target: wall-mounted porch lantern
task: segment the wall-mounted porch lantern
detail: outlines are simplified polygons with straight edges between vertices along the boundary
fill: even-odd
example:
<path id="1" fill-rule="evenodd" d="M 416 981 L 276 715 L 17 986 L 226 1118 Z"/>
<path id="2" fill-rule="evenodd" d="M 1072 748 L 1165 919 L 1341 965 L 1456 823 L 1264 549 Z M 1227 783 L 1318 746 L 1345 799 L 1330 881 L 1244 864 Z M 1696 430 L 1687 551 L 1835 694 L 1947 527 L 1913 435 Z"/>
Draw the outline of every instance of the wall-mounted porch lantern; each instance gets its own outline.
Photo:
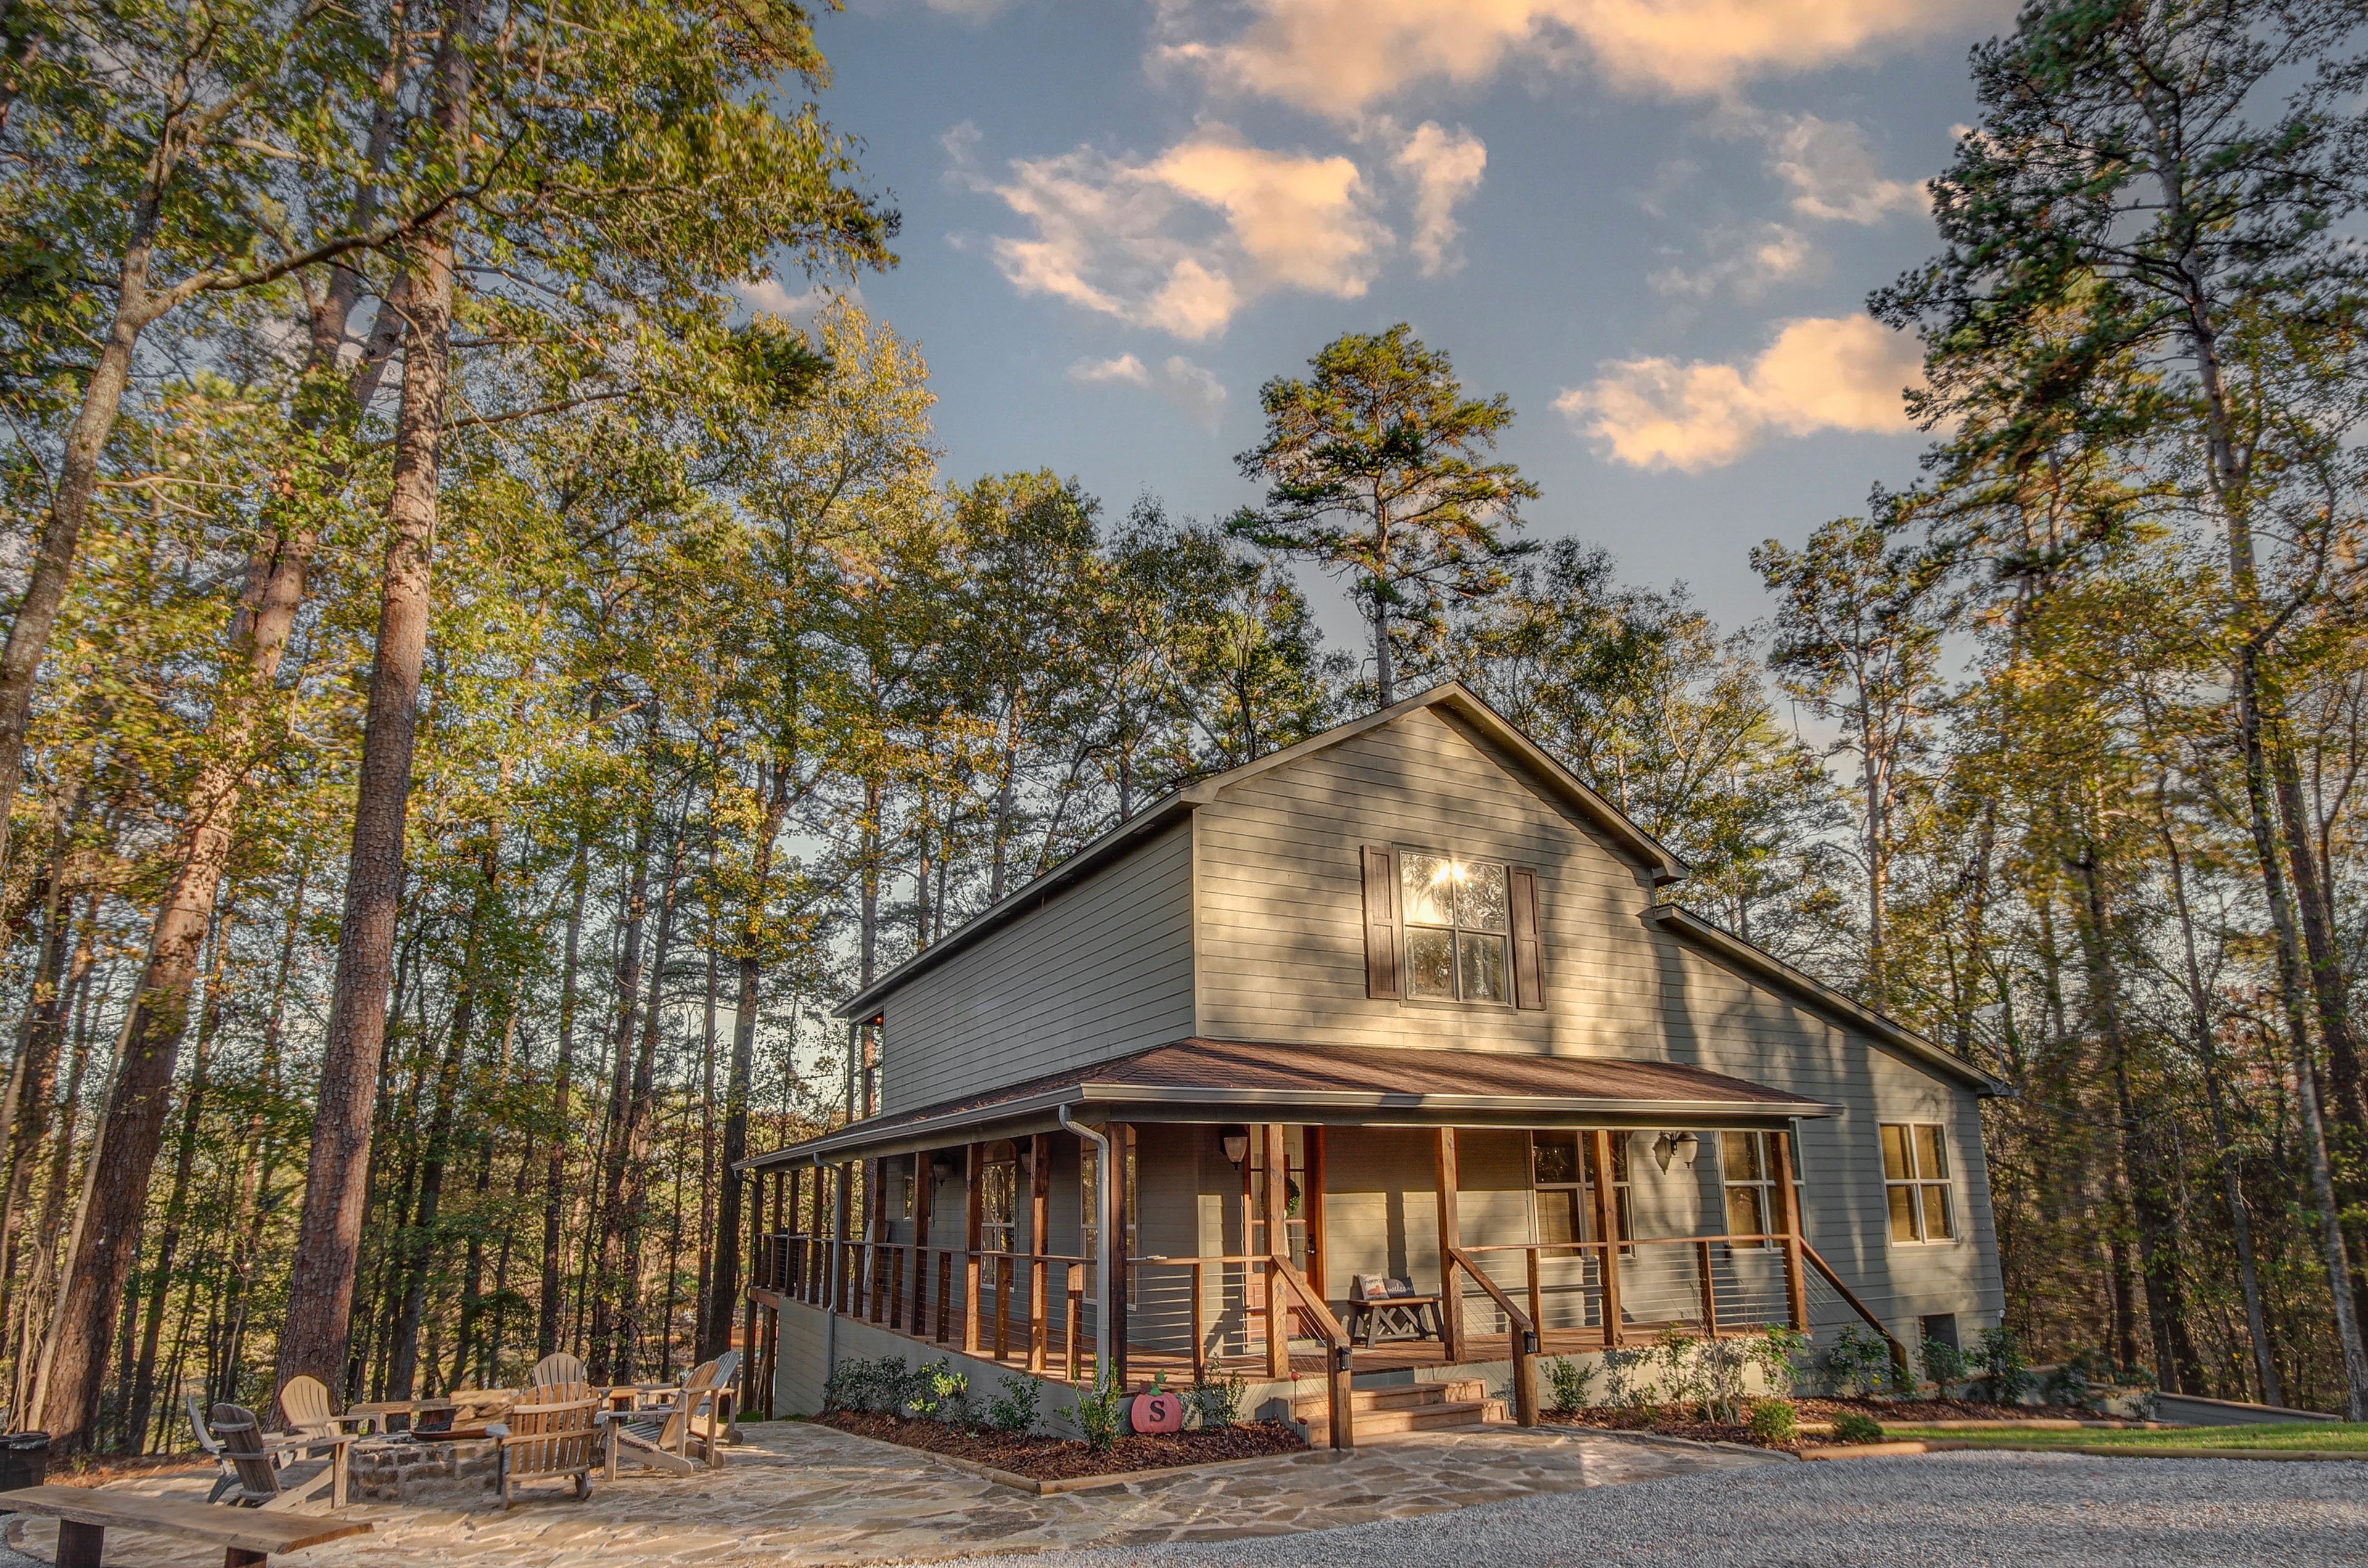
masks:
<path id="1" fill-rule="evenodd" d="M 1674 1160 L 1679 1160 L 1689 1169 L 1694 1165 L 1701 1142 L 1695 1133 L 1690 1131 L 1681 1132 L 1663 1132 L 1652 1146 L 1660 1171 L 1667 1173 Z"/>
<path id="2" fill-rule="evenodd" d="M 1240 1125 L 1226 1125 L 1220 1130 L 1221 1145 L 1227 1159 L 1238 1169 L 1246 1160 L 1249 1148 L 1249 1136 L 1247 1128 Z"/>
<path id="3" fill-rule="evenodd" d="M 950 1157 L 942 1152 L 932 1155 L 929 1165 L 934 1187 L 941 1187 L 950 1179 L 954 1166 Z"/>

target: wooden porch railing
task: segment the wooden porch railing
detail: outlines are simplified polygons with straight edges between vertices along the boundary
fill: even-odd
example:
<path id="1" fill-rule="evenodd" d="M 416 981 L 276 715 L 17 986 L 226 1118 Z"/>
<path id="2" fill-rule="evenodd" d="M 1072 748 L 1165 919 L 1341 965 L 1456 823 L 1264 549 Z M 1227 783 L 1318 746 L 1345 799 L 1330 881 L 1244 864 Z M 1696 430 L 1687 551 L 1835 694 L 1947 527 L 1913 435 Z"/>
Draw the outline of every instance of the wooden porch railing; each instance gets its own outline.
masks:
<path id="1" fill-rule="evenodd" d="M 1325 1346 L 1329 1447 L 1338 1449 L 1353 1449 L 1352 1348 L 1344 1327 L 1297 1267 L 1284 1256 L 1278 1254 L 1266 1258 L 1270 1291 L 1278 1283 L 1289 1289 L 1299 1301 L 1301 1320 L 1314 1328 Z"/>
<path id="2" fill-rule="evenodd" d="M 1799 1251 L 1806 1260 L 1832 1287 L 1844 1301 L 1881 1335 L 1886 1344 L 1893 1366 L 1903 1373 L 1908 1369 L 1907 1350 L 1904 1344 L 1887 1329 L 1866 1304 L 1847 1286 L 1826 1260 L 1804 1241 L 1799 1244 Z"/>
<path id="3" fill-rule="evenodd" d="M 1536 1320 L 1515 1304 L 1509 1295 L 1484 1270 L 1463 1247 L 1451 1244 L 1447 1250 L 1451 1261 L 1473 1276 L 1488 1293 L 1507 1318 L 1514 1368 L 1513 1383 L 1517 1424 L 1532 1427 L 1540 1423 L 1536 1362 L 1541 1343 Z M 1444 1301 L 1441 1307 L 1459 1311 L 1460 1301 Z"/>
<path id="4" fill-rule="evenodd" d="M 751 1285 L 811 1305 L 828 1305 L 847 1315 L 1000 1361 L 1019 1358 L 1031 1373 L 1047 1370 L 1054 1302 L 1060 1305 L 1069 1376 L 1077 1376 L 1083 1303 L 1091 1260 L 1074 1256 L 775 1233 L 760 1252 Z M 1024 1296 L 1026 1316 L 1016 1317 L 1011 1308 Z"/>

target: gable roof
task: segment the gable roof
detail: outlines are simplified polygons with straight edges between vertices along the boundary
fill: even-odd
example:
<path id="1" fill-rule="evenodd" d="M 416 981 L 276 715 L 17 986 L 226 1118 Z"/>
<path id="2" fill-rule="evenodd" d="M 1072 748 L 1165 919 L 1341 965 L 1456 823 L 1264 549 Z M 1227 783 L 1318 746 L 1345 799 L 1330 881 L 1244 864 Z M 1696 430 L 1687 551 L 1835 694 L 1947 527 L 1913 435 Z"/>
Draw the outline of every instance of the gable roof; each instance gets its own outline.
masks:
<path id="1" fill-rule="evenodd" d="M 1042 907 L 1053 895 L 1099 870 L 1235 786 L 1426 710 L 1452 715 L 1517 760 L 1530 774 L 1532 787 L 1572 808 L 1647 866 L 1656 886 L 1679 881 L 1688 869 L 1681 860 L 1461 683 L 1451 681 L 1174 792 L 1086 844 L 1063 862 L 1006 897 L 882 976 L 833 1011 L 836 1018 L 868 1018 L 890 993 L 1014 919 Z"/>

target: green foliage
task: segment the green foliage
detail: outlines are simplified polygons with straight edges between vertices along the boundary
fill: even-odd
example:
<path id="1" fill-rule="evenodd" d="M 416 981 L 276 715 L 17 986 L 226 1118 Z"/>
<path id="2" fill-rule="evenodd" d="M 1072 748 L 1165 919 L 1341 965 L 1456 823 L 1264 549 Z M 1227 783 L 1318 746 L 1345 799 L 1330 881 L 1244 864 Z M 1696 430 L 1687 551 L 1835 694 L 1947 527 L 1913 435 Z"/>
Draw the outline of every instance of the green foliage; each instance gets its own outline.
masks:
<path id="1" fill-rule="evenodd" d="M 1657 1358 L 1655 1349 L 1640 1346 L 1611 1346 L 1603 1352 L 1600 1361 L 1605 1377 L 1607 1403 L 1619 1408 L 1637 1408 L 1652 1403 L 1655 1386 L 1649 1378 L 1639 1378 L 1634 1375 L 1649 1368 Z"/>
<path id="2" fill-rule="evenodd" d="M 1247 1387 L 1247 1379 L 1238 1373 L 1212 1369 L 1217 1375 L 1195 1383 L 1186 1393 L 1186 1400 L 1196 1415 L 1196 1425 L 1202 1429 L 1224 1429 L 1239 1423 Z"/>
<path id="3" fill-rule="evenodd" d="M 1797 1412 L 1789 1398 L 1763 1398 L 1752 1401 L 1749 1406 L 1748 1426 L 1755 1437 L 1764 1443 L 1773 1444 L 1786 1441 L 1798 1434 Z"/>
<path id="4" fill-rule="evenodd" d="M 1881 1442 L 1884 1436 L 1884 1428 L 1871 1416 L 1856 1412 L 1845 1412 L 1835 1418 L 1833 1425 L 1835 1440 L 1841 1443 L 1859 1444 Z"/>
<path id="5" fill-rule="evenodd" d="M 1854 1324 L 1845 1324 L 1823 1358 L 1829 1382 L 1838 1394 L 1869 1396 L 1886 1390 L 1894 1375 L 1894 1366 L 1886 1341 Z"/>
<path id="6" fill-rule="evenodd" d="M 1763 1384 L 1772 1396 L 1789 1398 L 1795 1385 L 1801 1360 L 1811 1348 L 1807 1333 L 1783 1325 L 1770 1325 L 1744 1341 L 1752 1362 L 1760 1371 Z"/>
<path id="7" fill-rule="evenodd" d="M 971 1392 L 967 1375 L 951 1371 L 949 1358 L 942 1358 L 915 1369 L 905 1383 L 905 1403 L 913 1415 L 935 1418 L 960 1428 L 977 1424 L 977 1403 Z"/>
<path id="8" fill-rule="evenodd" d="M 2010 1328 L 2002 1324 L 1985 1330 L 1975 1343 L 1972 1358 L 1973 1366 L 1978 1369 L 1985 1397 L 1992 1402 L 2009 1404 L 2019 1403 L 2036 1384 L 2020 1338 Z"/>
<path id="9" fill-rule="evenodd" d="M 1072 1407 L 1059 1414 L 1095 1451 L 1110 1451 L 1120 1435 L 1125 1391 L 1112 1370 L 1103 1368 L 1089 1389 L 1080 1392 Z"/>
<path id="10" fill-rule="evenodd" d="M 1043 1386 L 1036 1378 L 1022 1374 L 1006 1374 L 1000 1381 L 998 1392 L 987 1403 L 986 1424 L 997 1431 L 1014 1434 L 1023 1434 L 1031 1430 L 1037 1422 Z"/>
<path id="11" fill-rule="evenodd" d="M 889 1356 L 874 1358 L 850 1358 L 842 1362 L 826 1381 L 822 1396 L 825 1410 L 878 1414 L 902 1415 L 916 1391 L 911 1369 L 902 1356 Z"/>
<path id="12" fill-rule="evenodd" d="M 1558 1412 L 1571 1412 L 1585 1408 L 1587 1392 L 1599 1369 L 1595 1363 L 1583 1363 L 1570 1357 L 1548 1358 L 1544 1363 L 1549 1375 L 1553 1391 L 1553 1409 Z"/>
<path id="13" fill-rule="evenodd" d="M 1941 1398 L 1952 1397 L 1952 1390 L 1969 1381 L 1971 1367 L 1968 1359 L 1959 1347 L 1946 1342 L 1928 1337 L 1921 1344 L 1919 1354 L 1923 1376 L 1934 1382 Z"/>

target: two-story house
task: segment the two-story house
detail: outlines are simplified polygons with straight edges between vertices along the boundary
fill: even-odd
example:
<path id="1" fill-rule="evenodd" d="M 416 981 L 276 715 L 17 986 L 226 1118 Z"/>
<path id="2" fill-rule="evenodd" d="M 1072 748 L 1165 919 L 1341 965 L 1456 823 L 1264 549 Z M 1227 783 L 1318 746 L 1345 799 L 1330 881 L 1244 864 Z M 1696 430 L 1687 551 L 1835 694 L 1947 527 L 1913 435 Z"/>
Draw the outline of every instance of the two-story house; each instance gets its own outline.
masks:
<path id="1" fill-rule="evenodd" d="M 2002 1303 L 1976 1103 L 1996 1085 L 1971 1064 L 1678 906 L 1681 863 L 1466 689 L 1451 683 L 1182 790 L 1122 824 L 848 1001 L 859 1118 L 838 1131 L 746 1161 L 760 1191 L 751 1321 L 756 1403 L 811 1412 L 833 1362 L 850 1355 L 950 1356 L 988 1391 L 997 1369 L 1042 1374 L 1057 1398 L 1102 1361 L 1130 1385 L 1238 1370 L 1261 1402 L 1311 1377 L 1319 1394 L 1459 1381 L 1533 1411 L 1537 1357 L 1646 1343 L 1671 1326 L 1714 1335 L 1785 1323 L 1827 1337 L 1850 1322 L 1909 1346 L 1996 1324 Z"/>

